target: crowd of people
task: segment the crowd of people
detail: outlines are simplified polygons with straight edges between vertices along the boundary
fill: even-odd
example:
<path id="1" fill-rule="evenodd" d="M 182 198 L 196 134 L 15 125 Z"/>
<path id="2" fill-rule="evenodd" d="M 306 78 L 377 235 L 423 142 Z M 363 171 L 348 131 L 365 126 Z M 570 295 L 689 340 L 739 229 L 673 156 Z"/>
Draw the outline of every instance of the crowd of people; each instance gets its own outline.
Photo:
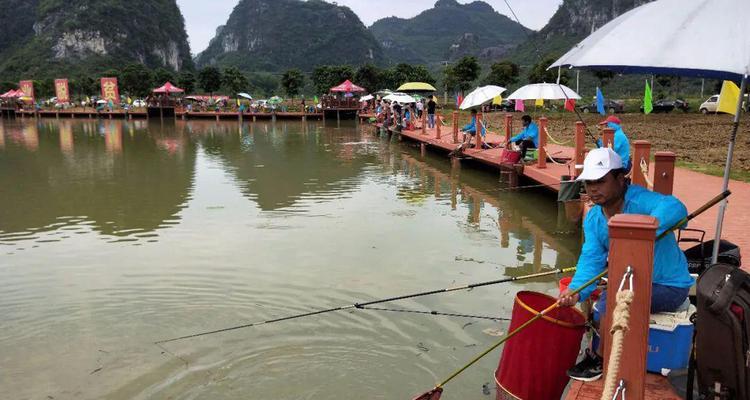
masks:
<path id="1" fill-rule="evenodd" d="M 381 98 L 374 100 L 375 105 L 374 109 L 377 121 L 396 131 L 415 129 L 417 120 L 421 120 L 426 112 L 426 118 L 427 128 L 434 129 L 437 122 L 436 115 L 438 105 L 433 96 L 428 98 L 422 98 L 410 103 L 403 103 Z M 369 112 L 369 105 L 364 105 L 362 111 Z"/>

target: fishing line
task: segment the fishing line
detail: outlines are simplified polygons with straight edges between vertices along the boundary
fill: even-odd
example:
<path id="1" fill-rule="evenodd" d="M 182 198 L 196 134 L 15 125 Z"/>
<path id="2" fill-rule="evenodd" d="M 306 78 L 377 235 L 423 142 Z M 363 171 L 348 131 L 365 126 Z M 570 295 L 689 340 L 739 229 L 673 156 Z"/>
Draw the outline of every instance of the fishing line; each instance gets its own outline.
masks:
<path id="1" fill-rule="evenodd" d="M 409 313 L 431 315 L 442 316 L 455 317 L 477 319 L 481 319 L 499 321 L 510 321 L 510 318 L 498 317 L 486 316 L 472 315 L 456 313 L 450 313 L 434 311 L 428 311 L 405 309 L 396 309 L 373 307 L 362 306 L 358 309 L 380 311 L 392 312 Z"/>

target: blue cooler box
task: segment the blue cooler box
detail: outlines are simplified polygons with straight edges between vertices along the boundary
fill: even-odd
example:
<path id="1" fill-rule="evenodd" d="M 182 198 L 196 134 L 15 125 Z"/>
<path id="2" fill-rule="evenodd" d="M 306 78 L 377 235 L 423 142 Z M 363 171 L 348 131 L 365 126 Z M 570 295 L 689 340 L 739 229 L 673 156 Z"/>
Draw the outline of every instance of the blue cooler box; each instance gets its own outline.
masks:
<path id="1" fill-rule="evenodd" d="M 647 357 L 647 371 L 662 374 L 666 370 L 673 370 L 684 369 L 688 367 L 694 327 L 689 318 L 696 310 L 692 304 L 681 312 L 652 314 L 650 323 L 649 336 L 649 349 Z"/>
<path id="2" fill-rule="evenodd" d="M 665 313 L 651 314 L 650 319 L 649 340 L 649 349 L 647 357 L 647 371 L 661 374 L 667 370 L 673 370 L 684 369 L 688 367 L 694 327 L 689 319 L 692 314 L 696 312 L 696 308 L 686 300 L 681 310 L 673 313 Z M 595 334 L 591 346 L 596 349 L 600 340 Z M 594 313 L 598 316 L 598 311 L 594 308 Z"/>

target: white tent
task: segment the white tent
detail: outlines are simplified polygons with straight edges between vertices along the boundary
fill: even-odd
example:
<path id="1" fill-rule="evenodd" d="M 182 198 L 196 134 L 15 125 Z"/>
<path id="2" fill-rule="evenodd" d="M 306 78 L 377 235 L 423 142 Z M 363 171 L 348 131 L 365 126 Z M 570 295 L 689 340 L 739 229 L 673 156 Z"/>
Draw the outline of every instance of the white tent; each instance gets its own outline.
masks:
<path id="1" fill-rule="evenodd" d="M 738 126 L 741 113 L 742 95 L 745 91 L 750 68 L 750 0 L 659 0 L 638 7 L 618 17 L 590 35 L 550 66 L 608 70 L 621 73 L 664 74 L 742 81 L 740 98 L 729 143 L 722 190 L 727 190 Z M 721 203 L 718 216 L 712 261 L 716 262 L 726 204 L 726 200 Z"/>
<path id="2" fill-rule="evenodd" d="M 565 85 L 549 83 L 537 83 L 523 86 L 514 92 L 509 96 L 507 98 L 511 100 L 533 100 L 537 99 L 554 100 L 580 99 L 580 96 L 574 91 Z"/>
<path id="3" fill-rule="evenodd" d="M 479 87 L 466 96 L 461 104 L 460 109 L 465 110 L 477 106 L 479 106 L 501 95 L 506 89 L 500 86 L 488 85 L 486 86 Z"/>

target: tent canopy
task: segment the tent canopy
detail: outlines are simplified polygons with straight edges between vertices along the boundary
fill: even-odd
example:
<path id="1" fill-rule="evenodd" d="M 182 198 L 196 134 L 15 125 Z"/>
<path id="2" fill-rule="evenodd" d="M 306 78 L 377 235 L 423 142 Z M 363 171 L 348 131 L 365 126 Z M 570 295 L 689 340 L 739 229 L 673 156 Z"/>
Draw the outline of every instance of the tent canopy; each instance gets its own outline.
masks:
<path id="1" fill-rule="evenodd" d="M 359 92 L 365 92 L 365 89 L 354 84 L 350 80 L 346 80 L 339 85 L 334 87 L 329 90 L 332 92 L 346 92 L 350 93 Z"/>
<path id="2" fill-rule="evenodd" d="M 596 31 L 578 44 L 550 66 L 609 70 L 620 73 L 658 74 L 688 76 L 739 81 L 743 75 L 750 73 L 750 17 L 750 8 L 746 0 L 719 0 L 705 1 L 659 0 L 641 6 L 621 15 Z"/>
<path id="3" fill-rule="evenodd" d="M 167 82 L 162 86 L 153 90 L 153 93 L 160 93 L 164 94 L 164 93 L 168 94 L 173 93 L 182 93 L 185 91 L 184 90 L 175 86 L 169 82 Z"/>

